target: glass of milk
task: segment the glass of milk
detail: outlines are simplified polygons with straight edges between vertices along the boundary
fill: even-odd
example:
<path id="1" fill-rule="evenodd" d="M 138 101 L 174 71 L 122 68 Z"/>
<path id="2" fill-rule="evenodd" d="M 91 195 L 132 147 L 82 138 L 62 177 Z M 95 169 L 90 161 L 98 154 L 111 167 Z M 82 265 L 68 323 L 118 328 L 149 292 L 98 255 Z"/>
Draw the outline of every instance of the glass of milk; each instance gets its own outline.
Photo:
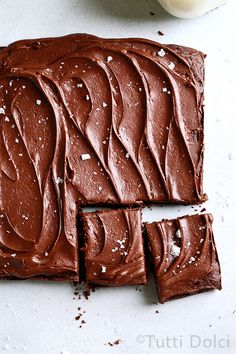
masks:
<path id="1" fill-rule="evenodd" d="M 160 4 L 166 11 L 174 16 L 184 18 L 190 18 L 199 16 L 212 10 L 218 7 L 226 2 L 226 0 L 157 0 Z"/>

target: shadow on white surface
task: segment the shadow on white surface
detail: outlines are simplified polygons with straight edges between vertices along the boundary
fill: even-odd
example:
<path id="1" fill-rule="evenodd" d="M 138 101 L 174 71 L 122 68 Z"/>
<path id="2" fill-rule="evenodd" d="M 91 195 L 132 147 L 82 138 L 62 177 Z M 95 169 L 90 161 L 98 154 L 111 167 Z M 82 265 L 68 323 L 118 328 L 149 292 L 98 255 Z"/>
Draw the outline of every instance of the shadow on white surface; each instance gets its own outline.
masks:
<path id="1" fill-rule="evenodd" d="M 162 7 L 158 4 L 157 0 L 124 0 L 120 1 L 114 0 L 87 0 L 82 3 L 84 10 L 90 14 L 90 16 L 94 14 L 103 13 L 103 16 L 107 14 L 110 17 L 115 17 L 130 20 L 134 19 L 135 21 L 139 20 L 146 21 L 154 20 L 159 22 L 171 18 L 176 21 L 177 19 L 165 12 Z M 69 6 L 73 6 L 75 11 L 81 11 L 81 2 L 71 0 Z"/>

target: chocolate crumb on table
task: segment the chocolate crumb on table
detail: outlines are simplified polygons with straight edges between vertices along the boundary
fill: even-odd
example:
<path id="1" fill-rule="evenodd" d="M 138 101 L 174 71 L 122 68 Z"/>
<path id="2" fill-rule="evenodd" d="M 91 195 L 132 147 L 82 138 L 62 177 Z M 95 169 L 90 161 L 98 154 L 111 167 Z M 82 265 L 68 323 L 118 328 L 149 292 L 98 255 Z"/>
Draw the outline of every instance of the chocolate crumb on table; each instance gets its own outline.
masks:
<path id="1" fill-rule="evenodd" d="M 90 284 L 88 284 L 85 282 L 78 283 L 74 282 L 74 288 L 75 286 L 74 295 L 76 295 L 77 296 L 79 300 L 83 298 L 87 300 L 89 300 L 91 293 L 95 292 L 96 289 L 94 285 Z M 79 311 L 82 308 L 78 308 Z"/>
<path id="2" fill-rule="evenodd" d="M 164 36 L 164 33 L 163 32 L 159 30 L 158 33 L 160 36 Z"/>
<path id="3" fill-rule="evenodd" d="M 80 282 L 74 282 L 73 284 L 75 289 L 74 290 L 74 295 L 77 297 L 72 299 L 77 299 L 82 302 L 79 303 L 83 304 L 83 300 L 89 300 L 91 293 L 95 292 L 95 287 L 92 285 L 88 284 L 84 282 L 78 283 Z M 81 305 L 77 308 L 78 312 L 77 315 L 73 318 L 77 321 L 81 321 L 79 323 L 79 328 L 82 328 L 83 325 L 87 323 L 86 322 L 83 318 L 84 314 L 85 316 L 86 311 L 82 309 Z"/>
<path id="4" fill-rule="evenodd" d="M 221 289 L 221 278 L 220 267 L 212 229 L 212 223 L 213 219 L 211 214 L 199 214 L 201 215 L 184 216 L 176 219 L 150 223 L 145 223 L 145 226 L 154 268 L 154 271 L 157 281 L 159 300 L 161 304 L 169 300 L 213 289 Z"/>
<path id="5" fill-rule="evenodd" d="M 86 277 L 88 282 L 94 284 L 113 286 L 124 285 L 139 285 L 146 284 L 146 272 L 144 252 L 142 232 L 141 215 L 141 208 L 134 209 L 105 210 L 95 212 L 79 213 L 84 225 L 85 249 L 84 247 L 86 271 Z"/>
<path id="6" fill-rule="evenodd" d="M 113 346 L 118 345 L 121 343 L 121 339 L 117 339 L 117 340 L 113 342 L 109 342 L 107 343 L 109 346 Z"/>

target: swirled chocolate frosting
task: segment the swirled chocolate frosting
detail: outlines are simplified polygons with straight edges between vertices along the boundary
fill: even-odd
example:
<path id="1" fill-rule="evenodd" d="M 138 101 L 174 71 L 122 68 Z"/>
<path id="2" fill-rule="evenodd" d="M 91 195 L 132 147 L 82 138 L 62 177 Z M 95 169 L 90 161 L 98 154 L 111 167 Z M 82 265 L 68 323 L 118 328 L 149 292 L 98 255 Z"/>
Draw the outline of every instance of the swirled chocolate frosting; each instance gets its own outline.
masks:
<path id="1" fill-rule="evenodd" d="M 27 277 L 41 274 L 48 275 L 77 272 L 77 250 L 76 205 L 108 204 L 125 205 L 151 201 L 156 202 L 199 203 L 205 199 L 202 190 L 203 127 L 203 103 L 204 55 L 196 50 L 172 45 L 163 45 L 143 39 L 102 39 L 89 35 L 77 34 L 59 38 L 18 41 L 0 50 L 0 254 L 1 274 L 5 276 Z"/>
<path id="2" fill-rule="evenodd" d="M 167 220 L 160 222 L 156 222 L 149 224 L 145 223 L 146 230 L 153 262 L 155 274 L 156 275 L 160 302 L 162 303 L 169 300 L 213 289 L 221 289 L 221 280 L 220 267 L 212 229 L 212 223 L 213 219 L 211 214 L 203 214 L 201 215 L 186 216 L 173 220 Z"/>
<path id="3" fill-rule="evenodd" d="M 84 224 L 85 246 L 85 262 L 87 281 L 94 284 L 114 286 L 122 285 L 141 284 L 146 284 L 146 274 L 142 234 L 141 213 L 140 209 L 127 209 L 121 210 L 100 211 L 92 213 L 80 213 Z"/>

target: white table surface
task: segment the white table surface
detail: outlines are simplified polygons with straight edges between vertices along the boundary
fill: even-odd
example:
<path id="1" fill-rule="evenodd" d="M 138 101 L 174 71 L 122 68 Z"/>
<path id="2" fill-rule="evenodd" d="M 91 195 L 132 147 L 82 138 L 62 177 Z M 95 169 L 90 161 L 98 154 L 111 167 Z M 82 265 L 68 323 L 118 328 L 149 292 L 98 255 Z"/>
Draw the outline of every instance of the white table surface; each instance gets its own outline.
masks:
<path id="1" fill-rule="evenodd" d="M 88 301 L 84 299 L 73 300 L 73 287 L 69 284 L 59 284 L 48 282 L 0 282 L 0 353 L 58 354 L 101 353 L 172 353 L 236 353 L 236 235 L 235 231 L 236 207 L 236 30 L 236 1 L 232 0 L 221 8 L 197 19 L 187 20 L 176 19 L 164 13 L 155 0 L 27 0 L 0 0 L 0 46 L 19 39 L 48 36 L 55 36 L 78 32 L 85 32 L 107 37 L 144 37 L 169 43 L 175 43 L 195 47 L 207 53 L 206 68 L 206 95 L 205 122 L 206 134 L 205 171 L 204 188 L 209 196 L 209 201 L 204 206 L 215 216 L 214 231 L 222 268 L 223 290 L 210 292 L 159 305 L 152 304 L 158 299 L 152 277 L 142 291 L 136 291 L 134 287 L 110 288 L 101 288 L 91 295 Z M 166 207 L 144 211 L 144 220 L 156 220 L 185 214 L 193 211 L 192 207 Z M 79 329 L 80 322 L 73 319 L 78 313 L 78 306 L 87 312 L 82 317 L 87 323 Z M 201 339 L 201 344 L 196 348 L 191 347 L 190 339 L 194 335 Z M 106 343 L 114 341 L 121 338 L 121 344 L 111 347 Z M 209 341 L 202 342 L 207 338 L 212 340 L 210 348 L 204 348 L 204 344 L 209 346 Z M 160 346 L 164 340 L 163 349 L 157 347 L 155 339 L 159 341 Z M 161 37 L 157 34 L 158 30 L 164 31 L 165 36 Z M 176 348 L 173 347 L 173 336 L 176 336 Z M 219 339 L 229 339 L 229 346 L 223 341 Z M 150 16 L 149 11 L 153 11 L 156 16 Z M 214 335 L 218 344 L 214 347 Z M 194 336 L 194 345 L 199 344 Z M 219 348 L 219 343 L 226 348 Z M 167 336 L 170 338 L 168 347 Z M 155 312 L 158 307 L 159 313 Z"/>

